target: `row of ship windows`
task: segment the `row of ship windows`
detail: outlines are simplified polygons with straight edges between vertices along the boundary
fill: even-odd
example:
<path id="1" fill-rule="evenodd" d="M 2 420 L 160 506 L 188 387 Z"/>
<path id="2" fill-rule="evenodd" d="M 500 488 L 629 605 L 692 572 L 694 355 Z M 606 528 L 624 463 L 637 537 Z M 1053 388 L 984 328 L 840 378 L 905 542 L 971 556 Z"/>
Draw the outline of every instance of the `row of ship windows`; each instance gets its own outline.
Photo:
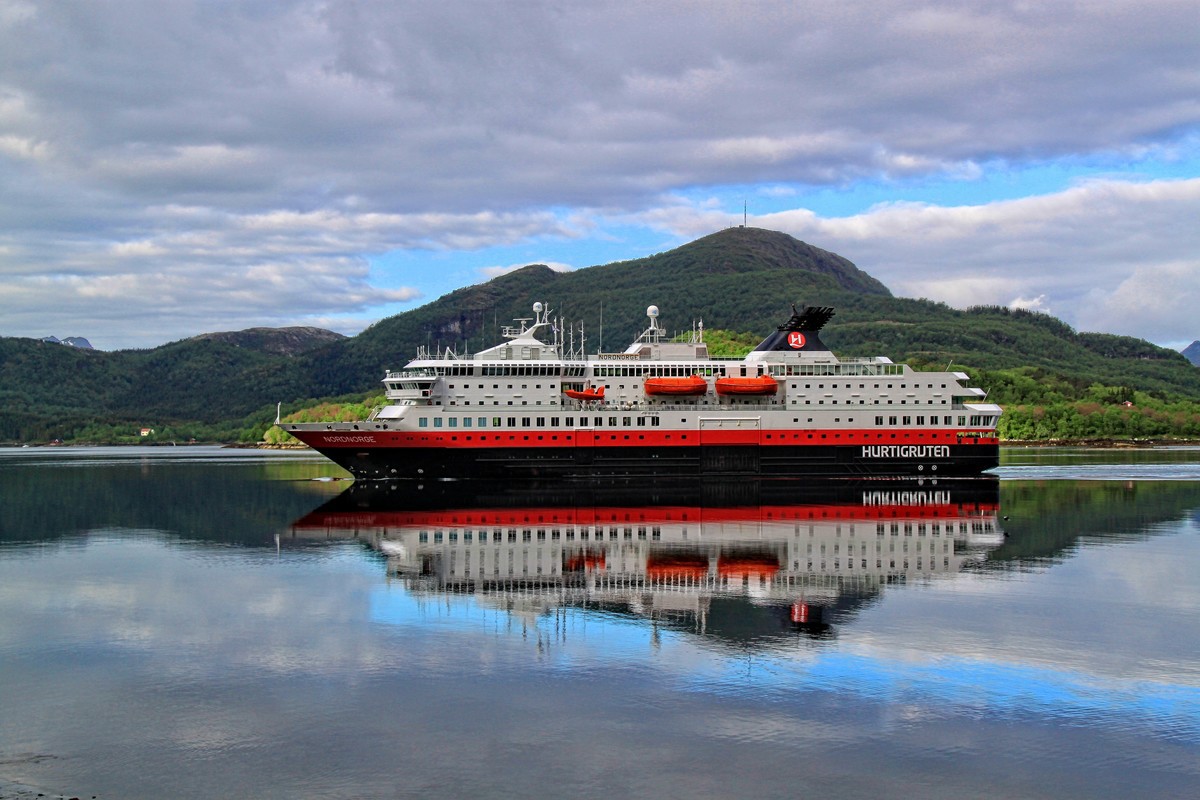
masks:
<path id="1" fill-rule="evenodd" d="M 807 572 L 819 571 L 825 572 L 828 568 L 824 559 L 819 563 L 819 570 L 814 566 L 814 562 L 810 560 L 807 563 Z M 920 571 L 925 569 L 921 558 L 917 558 L 913 568 Z M 851 571 L 855 568 L 853 559 L 849 556 L 846 560 L 846 568 Z M 931 556 L 927 567 L 932 570 L 937 568 L 936 558 Z M 899 569 L 910 570 L 910 563 L 908 559 L 903 559 Z M 832 569 L 836 571 L 841 569 L 839 558 L 833 560 Z M 949 569 L 950 561 L 948 557 L 944 557 L 942 561 L 942 569 Z M 896 559 L 890 559 L 888 565 L 889 570 L 898 568 Z M 875 569 L 884 569 L 882 559 L 875 559 Z M 861 559 L 861 569 L 868 569 L 868 559 Z"/>
<path id="2" fill-rule="evenodd" d="M 942 540 L 942 552 L 950 553 L 951 540 Z M 909 542 L 901 539 L 901 550 L 905 553 L 909 552 Z M 875 552 L 880 553 L 883 549 L 883 543 L 878 540 L 875 544 Z M 919 553 L 923 550 L 921 541 L 916 541 L 914 550 Z M 859 550 L 862 555 L 867 555 L 867 544 L 863 542 Z M 889 542 L 888 552 L 896 552 L 896 542 Z M 826 553 L 826 544 L 822 543 L 818 551 L 823 557 Z M 834 555 L 839 555 L 839 544 L 834 544 L 832 551 Z M 806 553 L 810 556 L 813 552 L 813 546 L 810 542 L 807 547 Z M 937 552 L 936 543 L 930 542 L 930 552 Z M 853 544 L 847 547 L 847 555 L 853 555 Z"/>
<path id="3" fill-rule="evenodd" d="M 407 370 L 394 374 L 397 379 L 434 376 L 455 377 L 493 376 L 500 377 L 582 377 L 587 373 L 584 365 L 542 364 L 497 364 L 477 366 L 465 365 Z M 708 377 L 727 375 L 730 367 L 738 366 L 745 375 L 746 364 L 740 362 L 730 363 L 710 362 L 690 365 L 600 366 L 593 367 L 592 375 L 596 377 L 686 377 L 697 374 Z M 768 365 L 769 373 L 776 376 L 822 376 L 903 375 L 903 364 L 879 364 L 781 365 Z M 531 351 L 523 354 L 527 357 L 533 355 Z"/>
<path id="4" fill-rule="evenodd" d="M 843 389 L 855 389 L 852 384 L 841 385 L 837 384 L 831 384 L 828 388 L 832 390 Z M 889 389 L 898 388 L 891 384 L 883 385 L 876 383 L 872 388 L 876 389 L 885 388 Z M 910 388 L 917 389 L 922 388 L 920 384 L 915 384 L 910 387 L 906 384 L 901 384 L 897 387 L 902 390 Z M 405 383 L 402 387 L 407 389 L 416 388 L 416 384 Z M 559 389 L 558 384 L 549 384 L 547 388 L 552 391 Z M 789 388 L 794 391 L 799 389 L 799 384 L 790 384 Z M 466 391 L 471 388 L 469 384 L 464 384 L 460 387 Z M 390 384 L 388 388 L 401 388 L 400 384 Z M 456 389 L 456 384 L 448 384 L 447 388 L 451 390 Z M 500 388 L 500 384 L 493 384 L 491 388 L 496 391 Z M 515 384 L 507 384 L 506 388 L 510 390 L 515 389 Z M 815 387 L 822 390 L 826 388 L 825 384 L 819 384 Z M 477 384 L 477 388 L 481 390 L 486 388 L 485 384 Z M 520 388 L 524 390 L 529 388 L 528 384 L 521 384 Z M 625 384 L 619 384 L 618 389 L 623 390 L 627 388 Z M 805 384 L 804 389 L 813 389 L 812 384 Z M 858 384 L 857 389 L 866 389 L 865 384 Z M 542 389 L 542 384 L 535 384 L 534 389 Z M 934 384 L 928 384 L 925 388 L 934 389 Z M 941 384 L 940 389 L 947 389 L 947 384 Z"/>
<path id="5" fill-rule="evenodd" d="M 577 420 L 580 427 L 661 427 L 660 417 L 656 415 L 638 415 L 640 416 L 548 417 L 457 417 L 453 416 L 432 418 L 432 428 L 467 428 L 499 428 L 503 427 L 546 428 L 548 420 L 550 428 L 564 427 L 574 428 Z M 876 416 L 873 423 L 877 426 L 950 426 L 954 425 L 988 427 L 996 420 L 993 415 L 961 415 L 956 418 L 951 415 L 907 416 Z M 422 428 L 430 427 L 430 417 L 418 417 L 418 426 Z M 854 423 L 854 418 L 848 417 L 845 421 L 850 424 Z M 833 419 L 835 424 L 841 424 L 841 417 Z M 793 418 L 793 424 L 799 424 L 799 418 Z M 681 419 L 680 424 L 687 424 L 687 419 Z M 812 423 L 814 418 L 807 418 L 807 423 Z"/>
<path id="6" fill-rule="evenodd" d="M 466 530 L 461 532 L 462 543 L 472 543 L 477 535 L 479 544 L 485 544 L 489 539 L 495 543 L 516 543 L 519 535 L 521 542 L 544 541 L 576 540 L 577 530 L 573 527 L 566 528 L 538 529 L 495 528 L 490 531 L 482 528 L 478 531 Z M 608 527 L 608 541 L 617 541 L 622 538 L 626 541 L 632 541 L 635 537 L 635 527 Z M 590 541 L 594 533 L 594 540 L 598 542 L 605 540 L 604 526 L 596 526 L 593 532 L 588 526 L 581 526 L 578 530 L 578 541 Z M 635 539 L 656 541 L 661 540 L 661 527 L 637 526 Z M 444 532 L 437 529 L 431 533 L 434 544 L 459 542 L 459 531 Z M 900 527 L 896 522 L 888 526 L 880 522 L 875 529 L 876 536 L 900 536 Z M 959 534 L 966 535 L 969 529 L 975 531 L 990 531 L 993 526 L 961 522 L 957 525 Z M 418 537 L 419 543 L 429 543 L 431 531 L 420 531 Z M 932 536 L 940 536 L 942 531 L 941 523 L 933 523 L 930 527 Z M 913 525 L 907 522 L 903 527 L 904 536 L 909 537 L 913 535 Z M 954 535 L 955 524 L 947 521 L 945 528 L 946 535 Z M 926 536 L 926 524 L 922 523 L 917 526 L 917 537 Z M 850 536 L 854 535 L 854 526 L 850 525 Z M 807 545 L 807 552 L 812 552 L 812 543 Z M 838 552 L 839 545 L 834 543 L 834 553 Z M 847 546 L 849 552 L 854 547 L 852 543 Z M 821 544 L 821 552 L 825 553 L 825 545 Z M 950 540 L 944 540 L 947 548 Z M 810 527 L 809 536 L 814 535 Z M 682 533 L 687 536 L 686 527 Z M 918 542 L 917 551 L 921 549 Z M 907 551 L 907 543 L 903 549 Z"/>
<path id="7" fill-rule="evenodd" d="M 842 571 L 842 562 L 840 558 L 834 558 L 831 563 L 823 558 L 820 562 L 807 561 L 807 572 Z M 898 565 L 896 558 L 888 559 L 887 568 L 908 570 L 912 568 L 923 572 L 926 568 L 924 559 L 918 556 L 914 561 L 904 557 Z M 568 571 L 589 567 L 603 571 L 625 571 L 626 568 L 605 564 L 583 565 L 563 564 Z M 659 578 L 663 583 L 689 583 L 706 578 L 688 575 Z M 855 561 L 852 555 L 845 558 L 845 569 L 851 572 L 855 570 Z M 463 566 L 462 577 L 472 578 L 472 568 L 468 560 Z M 936 555 L 931 554 L 928 561 L 928 570 L 934 570 L 938 568 Z M 487 565 L 481 562 L 476 573 L 481 578 L 486 577 Z M 501 576 L 501 569 L 499 563 L 493 561 L 492 576 Z M 515 573 L 511 552 L 506 575 L 511 576 Z M 522 562 L 522 575 L 528 575 L 530 570 L 527 557 Z M 941 565 L 943 569 L 950 570 L 950 557 L 943 556 Z M 875 558 L 875 569 L 884 569 L 884 563 L 882 558 Z M 862 558 L 859 569 L 865 570 L 870 568 L 868 559 Z M 540 561 L 536 566 L 536 574 L 542 575 L 544 569 Z M 456 565 L 452 563 L 449 570 L 452 575 L 458 572 Z M 766 583 L 771 580 L 766 576 L 757 576 L 761 582 Z M 726 577 L 721 580 L 740 580 L 738 576 Z M 799 569 L 799 562 L 795 561 L 792 568 Z M 552 573 L 557 571 L 550 567 Z"/>
<path id="8" fill-rule="evenodd" d="M 601 366 L 594 369 L 594 377 L 689 377 L 695 375 L 706 377 L 719 377 L 727 374 L 727 365 L 715 364 L 708 364 L 701 366 L 672 366 L 658 365 L 652 366 L 618 367 Z M 743 376 L 745 371 L 743 366 Z"/>
<path id="9" fill-rule="evenodd" d="M 590 427 L 604 427 L 607 418 L 607 427 L 632 427 L 636 418 L 636 427 L 659 427 L 661 423 L 658 416 L 591 417 L 582 416 L 578 418 L 579 427 L 588 427 L 590 422 Z M 508 427 L 532 427 L 543 428 L 547 427 L 547 417 L 531 417 L 490 417 L 491 428 Z M 468 428 L 473 427 L 473 419 L 477 421 L 477 427 L 484 428 L 489 427 L 489 417 L 460 417 L 433 417 L 433 427 L 442 428 L 445 421 L 445 427 L 454 428 L 459 427 Z M 549 418 L 549 427 L 575 427 L 576 416 L 561 417 L 553 416 Z M 418 424 L 421 428 L 429 427 L 429 417 L 420 417 Z"/>
<path id="10" fill-rule="evenodd" d="M 586 553 L 572 555 L 563 553 L 563 564 L 568 570 L 591 567 L 603 570 L 612 570 L 617 566 L 618 571 L 628 570 L 629 565 L 623 564 L 619 566 L 603 561 L 592 563 L 578 560 L 587 559 L 590 554 Z M 846 555 L 846 569 L 854 570 L 854 554 L 849 551 Z M 543 555 L 539 548 L 536 554 L 538 575 L 542 573 Z M 883 568 L 882 553 L 876 552 L 875 568 Z M 827 569 L 829 563 L 822 552 L 822 558 L 819 563 L 821 571 Z M 915 563 L 916 569 L 923 569 L 923 556 L 918 554 Z M 529 551 L 523 551 L 521 560 L 523 565 L 529 565 Z M 936 553 L 930 552 L 929 567 L 936 568 Z M 842 568 L 840 556 L 834 558 L 832 565 L 835 570 Z M 464 567 L 466 575 L 470 575 L 470 560 L 467 552 Z M 511 550 L 508 554 L 509 569 L 513 567 L 514 554 Z M 807 569 L 811 572 L 816 564 L 810 557 L 807 561 Z M 903 568 L 908 569 L 910 564 L 905 547 L 906 556 L 902 561 Z M 559 553 L 555 551 L 549 555 L 551 561 L 559 561 Z M 860 561 L 862 569 L 868 569 L 868 559 L 864 557 Z M 949 556 L 945 555 L 942 562 L 943 567 L 949 568 Z M 896 568 L 897 564 L 893 557 L 889 559 L 889 568 Z M 454 573 L 456 559 L 452 558 L 450 568 Z M 499 570 L 498 561 L 493 560 L 494 569 Z M 799 568 L 799 561 L 794 561 L 794 568 Z M 481 570 L 486 569 L 485 565 L 480 563 Z M 866 556 L 865 550 L 861 555 Z M 811 549 L 808 555 L 812 556 Z"/>
<path id="11" fill-rule="evenodd" d="M 661 531 L 656 526 L 649 534 L 644 526 L 637 531 L 637 541 L 661 541 Z M 443 541 L 443 532 L 435 531 L 432 535 L 432 544 L 458 544 L 458 532 L 448 532 L 446 542 Z M 419 544 L 429 544 L 430 532 L 422 531 L 418 535 Z M 462 542 L 469 545 L 474 541 L 471 530 L 462 533 Z M 951 553 L 951 539 L 942 539 L 941 552 Z M 529 543 L 533 541 L 530 530 L 523 530 L 520 542 Z M 509 530 L 507 534 L 507 543 L 517 543 L 517 531 Z M 479 531 L 479 546 L 487 544 L 488 536 L 487 531 Z M 900 539 L 902 553 L 910 553 L 909 541 Z M 876 541 L 874 551 L 877 555 L 884 552 L 882 541 Z M 624 528 L 624 540 L 633 541 L 632 529 Z M 865 557 L 868 553 L 867 542 L 862 542 L 858 552 Z M 547 541 L 546 531 L 538 530 L 536 541 Z M 914 551 L 921 554 L 924 544 L 919 540 L 914 543 Z M 606 551 L 585 552 L 578 554 L 586 557 L 591 555 L 602 556 Z M 614 528 L 609 531 L 609 540 L 618 540 L 618 531 Z M 595 541 L 604 541 L 604 530 L 596 530 Z M 493 542 L 502 544 L 501 531 L 493 533 Z M 823 558 L 827 553 L 827 543 L 819 545 L 819 553 Z M 890 541 L 886 552 L 896 553 L 896 542 Z M 931 554 L 938 551 L 937 542 L 929 542 L 929 550 Z M 840 545 L 835 543 L 832 548 L 832 555 L 841 555 Z M 559 541 L 561 537 L 559 530 L 553 530 L 551 541 Z M 846 555 L 853 556 L 855 548 L 853 543 L 847 545 Z M 580 535 L 580 541 L 589 541 L 588 531 L 584 529 Z M 814 554 L 814 546 L 810 542 L 806 548 L 806 554 L 810 556 Z M 567 531 L 567 541 L 574 541 L 574 531 Z M 551 558 L 557 557 L 557 551 L 552 551 Z M 542 555 L 540 548 L 537 553 L 539 561 Z"/>
<path id="12" fill-rule="evenodd" d="M 888 569 L 914 570 L 921 572 L 938 570 L 937 559 L 930 556 L 927 568 L 920 557 L 911 568 L 909 559 L 904 559 L 899 567 L 895 559 L 889 560 Z M 482 563 L 474 573 L 469 563 L 464 565 L 460 578 L 455 567 L 451 566 L 451 577 L 456 580 L 461 579 L 470 580 L 474 577 L 481 579 L 487 579 L 487 566 Z M 692 585 L 699 579 L 689 576 L 675 576 L 669 577 L 657 576 L 653 579 L 657 584 L 674 585 Z M 504 579 L 512 579 L 517 576 L 512 564 L 508 564 L 508 570 L 502 574 L 499 564 L 493 564 L 492 571 L 493 578 Z M 819 568 L 810 560 L 806 568 L 809 573 L 829 573 L 831 568 L 823 559 L 819 564 Z M 853 558 L 846 558 L 846 571 L 852 572 L 856 571 Z M 841 563 L 839 559 L 833 559 L 832 572 L 841 572 Z M 732 581 L 744 580 L 737 576 L 720 578 L 722 582 L 727 585 Z M 527 577 L 530 573 L 529 564 L 522 564 L 521 577 Z M 948 557 L 942 559 L 942 569 L 949 571 L 951 563 Z M 772 583 L 771 579 L 765 576 L 758 576 L 757 580 L 763 584 Z M 884 569 L 882 559 L 875 559 L 875 569 L 879 570 Z M 861 570 L 869 569 L 867 559 L 861 559 Z M 535 571 L 538 576 L 544 575 L 543 568 L 539 563 Z M 602 565 L 601 570 L 612 570 L 612 565 Z M 798 561 L 794 568 L 799 569 Z M 620 580 L 629 580 L 626 576 Z"/>
<path id="13" fill-rule="evenodd" d="M 462 531 L 462 542 L 470 545 L 478 534 L 480 546 L 486 544 L 489 536 L 494 543 L 515 543 L 519 534 L 521 542 L 575 541 L 576 528 L 554 528 L 550 530 L 526 528 L 519 531 L 515 528 L 493 528 L 490 534 L 486 529 Z M 578 531 L 578 542 L 594 541 L 605 541 L 605 531 L 601 524 L 593 530 L 584 525 Z M 641 541 L 658 541 L 662 539 L 662 529 L 655 525 L 651 528 L 641 525 L 636 530 L 636 540 Z M 626 542 L 635 540 L 635 528 L 608 528 L 608 541 L 615 542 L 623 538 Z M 447 542 L 456 545 L 460 531 L 452 530 L 445 533 L 435 529 L 432 533 L 434 546 Z M 875 536 L 900 536 L 899 526 L 893 523 L 889 531 L 881 522 L 875 529 Z M 423 530 L 418 535 L 418 540 L 423 546 L 430 542 L 431 531 Z M 933 523 L 931 533 L 935 536 L 942 536 L 941 524 Z M 970 530 L 991 530 L 991 525 L 972 524 Z M 967 535 L 968 524 L 963 522 L 958 525 L 960 535 Z M 946 523 L 946 535 L 954 536 L 954 523 Z M 912 524 L 905 524 L 904 536 L 912 536 Z M 918 537 L 925 537 L 925 524 L 919 524 Z M 949 549 L 949 540 L 943 540 L 943 549 Z M 838 554 L 840 546 L 834 543 L 833 552 Z M 853 543 L 847 546 L 847 553 L 853 552 Z M 862 552 L 866 553 L 866 543 L 862 542 Z M 821 553 L 826 552 L 826 545 L 821 545 Z M 684 537 L 689 536 L 686 527 L 683 532 Z M 808 553 L 812 553 L 812 546 L 809 542 Z M 908 546 L 905 542 L 904 552 L 908 553 Z M 876 542 L 876 550 L 882 546 Z M 920 552 L 920 541 L 916 550 Z M 892 544 L 890 552 L 896 548 Z"/>
<path id="14" fill-rule="evenodd" d="M 583 366 L 569 367 L 541 365 L 488 365 L 477 368 L 468 366 L 454 367 L 439 367 L 428 372 L 398 373 L 397 378 L 428 377 L 430 372 L 447 377 L 584 377 L 586 371 Z M 663 365 L 628 367 L 596 367 L 591 374 L 595 377 L 688 377 L 692 375 L 700 375 L 708 377 L 727 375 L 727 364 L 707 364 L 687 366 L 671 366 Z"/>
<path id="15" fill-rule="evenodd" d="M 887 416 L 886 426 L 921 426 L 926 425 L 926 416 L 922 415 L 910 416 L 911 415 L 897 416 Z M 996 418 L 992 415 L 957 416 L 957 425 L 962 426 L 968 425 L 982 427 L 987 427 L 994 423 Z M 936 415 L 930 415 L 928 419 L 928 425 L 933 426 L 943 425 L 948 426 L 952 425 L 953 416 L 947 415 L 940 418 Z M 876 426 L 885 426 L 885 416 L 876 416 L 874 420 Z"/>
<path id="16" fill-rule="evenodd" d="M 729 398 L 728 404 L 734 404 L 760 406 L 764 404 L 762 398 Z M 900 400 L 898 405 L 928 406 L 949 404 L 946 399 L 922 402 L 916 400 L 908 401 Z M 527 406 L 531 405 L 529 401 L 523 400 L 518 403 L 510 399 L 503 405 L 510 406 Z M 852 400 L 841 401 L 841 405 L 854 406 L 866 406 L 866 401 L 860 400 L 856 403 Z M 706 406 L 711 405 L 726 405 L 723 403 L 710 403 L 706 398 L 692 405 Z M 872 405 L 894 405 L 893 401 L 889 399 L 884 404 L 879 400 L 874 400 Z M 474 406 L 489 406 L 488 401 L 475 401 Z M 558 406 L 558 399 L 552 399 L 545 405 Z M 463 400 L 461 406 L 472 406 L 472 402 L 468 400 Z M 489 404 L 494 407 L 502 405 L 500 401 L 493 401 Z M 447 405 L 454 406 L 459 405 L 459 401 L 451 400 Z M 769 405 L 780 405 L 779 401 L 771 399 Z M 532 405 L 539 406 L 543 405 L 542 400 L 536 400 Z M 788 405 L 797 407 L 800 401 L 794 400 Z M 830 400 L 829 405 L 839 405 L 839 400 Z M 826 405 L 826 400 L 818 400 L 816 405 Z M 813 401 L 805 400 L 804 405 L 814 405 Z M 441 405 L 442 401 L 438 400 L 431 403 L 435 405 Z"/>
<path id="17" fill-rule="evenodd" d="M 494 529 L 491 533 L 491 541 L 497 543 L 505 541 L 512 543 L 518 542 L 518 530 L 509 528 L 506 533 L 503 529 Z M 529 542 L 534 540 L 535 532 L 537 541 L 546 541 L 548 533 L 546 529 L 523 529 L 520 533 L 520 541 Z M 658 526 L 648 529 L 644 526 L 639 526 L 636 531 L 637 540 L 646 540 L 649 531 L 649 539 L 654 541 L 661 540 L 661 530 Z M 624 540 L 631 541 L 634 537 L 634 529 L 630 527 L 621 528 L 609 527 L 608 540 L 617 541 L 622 530 Z M 580 528 L 578 533 L 580 541 L 590 541 L 591 531 L 585 526 Z M 554 528 L 549 533 L 550 540 L 557 541 L 563 537 L 563 530 Z M 597 526 L 594 532 L 595 541 L 603 541 L 605 537 L 603 526 Z M 488 542 L 489 531 L 481 529 L 478 533 L 479 544 Z M 574 541 L 577 533 L 573 527 L 565 530 L 566 541 Z M 443 531 L 433 531 L 433 544 L 443 543 Z M 472 543 L 474 533 L 469 530 L 462 533 L 463 543 Z M 430 533 L 422 530 L 418 535 L 419 543 L 428 543 Z M 448 532 L 448 542 L 453 543 L 458 542 L 458 532 Z"/>
<path id="18" fill-rule="evenodd" d="M 844 362 L 835 364 L 771 364 L 768 368 L 771 374 L 777 376 L 839 376 L 843 377 L 856 376 L 904 375 L 904 364 L 886 364 L 872 361 L 865 363 Z"/>
<path id="19" fill-rule="evenodd" d="M 878 389 L 884 388 L 889 389 L 897 388 L 902 389 L 919 389 L 923 388 L 934 389 L 935 385 L 931 383 L 923 387 L 919 382 L 910 386 L 904 382 L 897 386 L 891 383 L 884 384 L 876 383 L 871 388 Z M 843 389 L 853 389 L 856 387 L 851 383 L 841 384 L 831 383 L 828 388 L 832 390 Z M 695 374 L 704 375 L 700 372 L 690 372 L 676 377 L 688 377 Z M 551 390 L 557 390 L 558 384 L 551 384 L 547 387 Z M 799 384 L 792 383 L 789 387 L 794 390 L 799 389 Z M 856 388 L 861 389 L 867 388 L 865 383 L 859 383 Z M 826 384 L 817 384 L 816 388 L 825 390 Z M 804 389 L 813 389 L 813 384 L 804 384 Z M 506 388 L 511 390 L 515 388 L 515 384 L 508 384 Z M 456 384 L 448 384 L 448 389 L 456 389 Z M 485 384 L 477 384 L 478 389 L 485 389 Z M 491 389 L 499 389 L 500 384 L 493 384 Z M 521 384 L 520 389 L 528 389 L 528 384 Z M 535 384 L 535 389 L 542 389 L 542 384 Z M 470 389 L 470 384 L 464 384 L 461 388 Z M 947 384 L 940 384 L 941 389 L 947 389 Z M 625 389 L 626 385 L 620 384 L 619 389 Z M 670 374 L 670 369 L 664 371 Z M 405 383 L 406 388 L 410 385 Z"/>
<path id="20" fill-rule="evenodd" d="M 564 375 L 571 377 L 583 377 L 586 369 L 582 366 L 564 367 L 560 365 L 541 365 L 526 364 L 522 365 L 494 365 L 482 366 L 477 369 L 472 366 L 439 367 L 429 370 L 419 370 L 401 372 L 396 377 L 426 377 L 435 372 L 439 376 L 462 377 L 473 377 L 477 375 L 491 377 L 560 377 Z"/>

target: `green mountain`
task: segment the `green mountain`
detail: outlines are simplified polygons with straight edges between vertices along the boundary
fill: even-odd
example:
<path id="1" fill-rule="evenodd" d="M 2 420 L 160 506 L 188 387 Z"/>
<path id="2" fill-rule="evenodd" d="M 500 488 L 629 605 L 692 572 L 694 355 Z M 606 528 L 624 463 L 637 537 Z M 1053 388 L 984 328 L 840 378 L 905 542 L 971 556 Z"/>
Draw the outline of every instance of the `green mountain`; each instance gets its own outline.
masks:
<path id="1" fill-rule="evenodd" d="M 587 352 L 621 350 L 646 326 L 645 307 L 657 304 L 663 327 L 683 331 L 702 321 L 707 330 L 728 330 L 759 341 L 789 316 L 791 303 L 833 306 L 838 311 L 821 338 L 842 356 L 879 356 L 942 368 L 951 362 L 966 370 L 1022 370 L 1028 383 L 1083 387 L 1096 383 L 1191 400 L 1200 400 L 1200 373 L 1181 354 L 1134 338 L 1077 332 L 1050 316 L 995 307 L 959 311 L 938 303 L 893 297 L 886 287 L 845 259 L 778 232 L 733 227 L 664 253 L 570 272 L 559 272 L 534 264 L 481 284 L 460 289 L 417 309 L 384 319 L 352 338 L 313 329 L 256 330 L 200 336 L 146 351 L 96 352 L 27 339 L 0 339 L 0 442 L 75 438 L 99 423 L 160 426 L 195 422 L 213 425 L 252 419 L 264 423 L 272 418 L 276 401 L 291 405 L 308 399 L 377 391 L 385 370 L 403 367 L 421 345 L 432 350 L 474 351 L 501 341 L 500 328 L 529 315 L 533 301 L 545 302 L 578 334 L 582 323 Z M 1009 376 L 995 386 L 994 400 L 1019 402 L 1027 388 Z"/>
<path id="2" fill-rule="evenodd" d="M 141 426 L 191 421 L 211 424 L 240 419 L 279 400 L 311 396 L 313 388 L 297 365 L 299 354 L 346 337 L 316 328 L 289 328 L 203 335 L 148 350 L 101 352 L 30 339 L 0 338 L 0 441 L 38 441 L 75 438 L 92 426 L 126 425 L 131 431 Z"/>

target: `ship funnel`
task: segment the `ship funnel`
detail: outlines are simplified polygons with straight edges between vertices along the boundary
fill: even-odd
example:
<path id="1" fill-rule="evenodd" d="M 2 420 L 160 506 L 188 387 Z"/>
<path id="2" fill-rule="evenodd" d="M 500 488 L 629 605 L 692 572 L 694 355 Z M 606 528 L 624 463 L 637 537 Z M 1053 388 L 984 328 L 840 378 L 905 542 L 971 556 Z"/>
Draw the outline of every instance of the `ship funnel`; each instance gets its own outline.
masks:
<path id="1" fill-rule="evenodd" d="M 835 313 L 832 307 L 805 307 L 798 312 L 793 304 L 792 315 L 788 321 L 777 327 L 777 331 L 766 338 L 755 348 L 754 352 L 828 352 L 828 347 L 819 339 L 819 331 Z"/>

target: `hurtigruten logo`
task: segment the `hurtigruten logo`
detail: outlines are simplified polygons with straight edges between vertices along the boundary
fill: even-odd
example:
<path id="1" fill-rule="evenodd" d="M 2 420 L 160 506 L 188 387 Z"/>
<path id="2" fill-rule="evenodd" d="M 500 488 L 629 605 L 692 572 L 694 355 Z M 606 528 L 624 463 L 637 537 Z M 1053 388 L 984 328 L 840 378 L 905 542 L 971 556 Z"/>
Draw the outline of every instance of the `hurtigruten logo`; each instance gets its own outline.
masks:
<path id="1" fill-rule="evenodd" d="M 875 445 L 862 447 L 862 458 L 913 458 L 918 459 L 945 458 L 949 457 L 949 446 L 945 445 Z"/>

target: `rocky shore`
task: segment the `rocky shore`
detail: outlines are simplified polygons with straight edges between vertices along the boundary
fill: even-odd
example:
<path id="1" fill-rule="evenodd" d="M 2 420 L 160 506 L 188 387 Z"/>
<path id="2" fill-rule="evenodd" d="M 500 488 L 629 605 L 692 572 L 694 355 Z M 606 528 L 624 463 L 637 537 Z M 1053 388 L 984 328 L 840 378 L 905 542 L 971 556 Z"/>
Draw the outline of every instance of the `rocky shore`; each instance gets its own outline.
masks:
<path id="1" fill-rule="evenodd" d="M 0 800 L 98 800 L 96 795 L 85 795 L 63 794 L 48 791 L 44 789 L 0 779 Z"/>

